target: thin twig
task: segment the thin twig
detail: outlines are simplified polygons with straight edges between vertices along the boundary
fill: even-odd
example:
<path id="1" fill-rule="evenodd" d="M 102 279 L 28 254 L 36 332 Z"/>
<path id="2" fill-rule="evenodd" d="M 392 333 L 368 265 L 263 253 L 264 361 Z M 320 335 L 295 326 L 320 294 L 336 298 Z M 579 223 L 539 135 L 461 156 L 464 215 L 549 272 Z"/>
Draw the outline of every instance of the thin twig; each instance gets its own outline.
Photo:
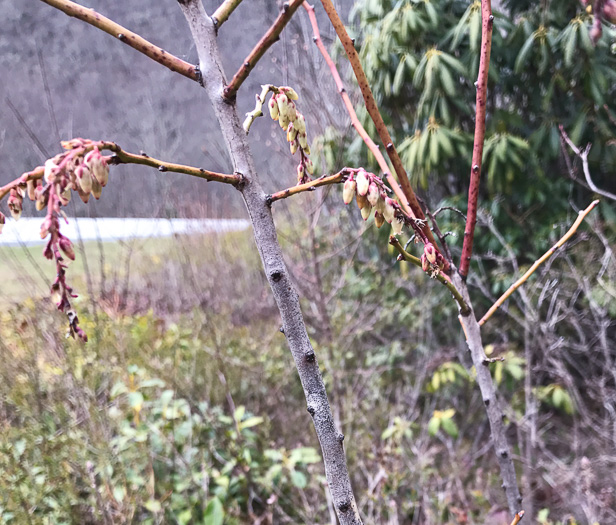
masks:
<path id="1" fill-rule="evenodd" d="M 265 53 L 279 38 L 280 34 L 292 17 L 295 12 L 302 4 L 303 0 L 293 0 L 284 4 L 280 14 L 261 39 L 245 59 L 242 65 L 225 88 L 223 94 L 225 99 L 230 100 L 234 98 L 239 88 L 255 66 Z"/>
<path id="2" fill-rule="evenodd" d="M 516 525 L 520 522 L 523 517 L 525 513 L 523 510 L 522 510 L 515 514 L 513 521 L 512 520 L 511 525 Z"/>
<path id="3" fill-rule="evenodd" d="M 365 104 L 369 114 L 375 125 L 376 129 L 392 163 L 405 197 L 400 203 L 408 205 L 417 219 L 425 220 L 424 214 L 409 181 L 408 177 L 387 128 L 379 111 L 367 78 L 360 61 L 359 56 L 355 48 L 353 39 L 349 36 L 331 0 L 320 0 L 344 48 L 352 67 L 364 99 Z M 423 234 L 433 246 L 438 246 L 426 221 L 422 227 Z"/>
<path id="4" fill-rule="evenodd" d="M 69 0 L 40 0 L 43 2 L 63 12 L 68 15 L 79 19 L 98 28 L 171 70 L 195 81 L 199 81 L 199 76 L 195 66 L 169 53 L 138 35 L 95 11 Z"/>
<path id="5" fill-rule="evenodd" d="M 268 199 L 270 203 L 304 192 L 313 190 L 320 186 L 329 185 L 339 183 L 344 181 L 347 174 L 348 173 L 347 168 L 343 168 L 341 171 L 333 175 L 328 176 L 324 175 L 316 179 L 306 183 L 297 185 L 277 192 L 270 195 Z"/>
<path id="6" fill-rule="evenodd" d="M 579 148 L 573 143 L 561 124 L 559 127 L 561 135 L 563 139 L 577 156 L 581 159 L 586 182 L 589 188 L 596 193 L 611 200 L 616 200 L 616 194 L 598 188 L 594 183 L 591 177 L 588 162 L 588 155 L 591 148 L 591 144 L 588 144 L 583 150 Z"/>
<path id="7" fill-rule="evenodd" d="M 462 296 L 462 295 L 448 278 L 446 275 L 441 272 L 435 278 L 440 282 L 447 287 L 460 307 L 460 314 L 465 316 L 470 313 L 470 308 Z M 391 236 L 389 242 L 399 253 L 403 260 L 407 261 L 421 268 L 422 264 L 420 259 L 407 252 L 395 236 Z"/>
<path id="8" fill-rule="evenodd" d="M 223 23 L 227 20 L 234 10 L 238 7 L 242 0 L 224 0 L 224 2 L 216 9 L 214 13 L 211 17 L 217 30 L 218 30 Z"/>
<path id="9" fill-rule="evenodd" d="M 595 200 L 584 210 L 580 211 L 576 220 L 564 236 L 545 253 L 542 257 L 535 261 L 529 270 L 513 284 L 509 288 L 489 309 L 479 322 L 479 325 L 483 325 L 516 289 L 520 287 L 537 269 L 542 264 L 550 258 L 576 231 L 586 216 L 601 201 Z"/>
<path id="10" fill-rule="evenodd" d="M 475 228 L 477 217 L 477 210 L 482 158 L 484 146 L 485 134 L 487 89 L 492 37 L 493 23 L 494 19 L 491 8 L 491 0 L 482 0 L 482 39 L 479 70 L 476 86 L 476 111 L 473 153 L 468 198 L 467 219 L 465 229 L 462 254 L 459 270 L 460 275 L 465 279 L 468 274 L 472 254 Z"/>

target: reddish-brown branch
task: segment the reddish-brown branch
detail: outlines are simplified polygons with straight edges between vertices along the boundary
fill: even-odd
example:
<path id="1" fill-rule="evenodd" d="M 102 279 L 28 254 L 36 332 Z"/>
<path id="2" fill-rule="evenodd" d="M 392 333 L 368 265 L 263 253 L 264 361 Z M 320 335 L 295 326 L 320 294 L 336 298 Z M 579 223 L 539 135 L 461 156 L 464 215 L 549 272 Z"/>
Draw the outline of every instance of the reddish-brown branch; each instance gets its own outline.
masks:
<path id="1" fill-rule="evenodd" d="M 374 123 L 380 138 L 392 163 L 405 197 L 401 202 L 403 206 L 407 204 L 417 219 L 425 220 L 424 214 L 409 181 L 408 177 L 386 126 L 380 113 L 358 55 L 355 49 L 354 42 L 348 34 L 331 0 L 320 0 L 344 48 L 352 67 L 362 93 L 367 110 Z M 425 237 L 436 247 L 437 244 L 427 223 L 423 223 L 422 230 Z"/>
<path id="2" fill-rule="evenodd" d="M 137 34 L 116 23 L 93 10 L 69 0 L 40 0 L 45 3 L 63 12 L 68 15 L 79 19 L 98 28 L 171 70 L 195 81 L 199 81 L 199 76 L 194 65 L 184 61 L 146 40 Z"/>
<path id="3" fill-rule="evenodd" d="M 468 274 L 472 253 L 475 227 L 477 219 L 477 210 L 482 159 L 485 135 L 486 107 L 488 76 L 491 50 L 493 18 L 491 7 L 491 0 L 482 0 L 482 39 L 479 70 L 476 86 L 476 116 L 473 153 L 469 188 L 467 217 L 464 236 L 462 255 L 459 271 L 464 280 Z"/>
<path id="4" fill-rule="evenodd" d="M 253 49 L 246 58 L 243 63 L 230 82 L 225 88 L 223 94 L 225 99 L 230 100 L 234 98 L 239 88 L 244 81 L 265 53 L 279 38 L 280 34 L 298 8 L 302 4 L 303 0 L 292 0 L 284 5 L 279 15 L 272 25 Z"/>

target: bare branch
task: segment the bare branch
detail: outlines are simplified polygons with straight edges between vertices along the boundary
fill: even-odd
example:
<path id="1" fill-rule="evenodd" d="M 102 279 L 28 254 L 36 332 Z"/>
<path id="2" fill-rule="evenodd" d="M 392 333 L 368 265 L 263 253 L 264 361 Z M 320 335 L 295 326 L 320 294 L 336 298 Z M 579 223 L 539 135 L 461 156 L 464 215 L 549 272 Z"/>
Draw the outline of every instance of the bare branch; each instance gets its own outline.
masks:
<path id="1" fill-rule="evenodd" d="M 309 339 L 299 303 L 299 298 L 290 278 L 279 243 L 268 199 L 260 184 L 242 125 L 237 112 L 236 104 L 222 97 L 222 89 L 226 84 L 213 22 L 207 15 L 200 0 L 180 0 L 179 3 L 192 33 L 200 60 L 200 68 L 206 78 L 205 88 L 214 108 L 235 172 L 243 174 L 244 184 L 237 186 L 242 194 L 253 225 L 255 239 L 269 284 L 273 292 L 282 320 L 283 331 L 294 359 L 306 398 L 308 412 L 312 417 L 323 455 L 326 476 L 340 525 L 358 525 L 362 523 L 354 497 L 347 468 L 343 444 L 344 437 L 336 427 L 314 350 Z"/>
<path id="2" fill-rule="evenodd" d="M 417 219 L 425 220 L 424 214 L 409 181 L 408 177 L 387 128 L 379 111 L 371 89 L 353 42 L 348 34 L 331 0 L 321 0 L 325 10 L 344 48 L 352 67 L 364 99 L 367 110 L 374 123 L 378 133 L 392 163 L 405 197 L 401 202 L 403 206 L 408 205 Z M 428 225 L 425 222 L 422 228 L 423 235 L 429 242 L 436 246 L 436 242 Z"/>
<path id="3" fill-rule="evenodd" d="M 91 9 L 85 7 L 69 0 L 40 0 L 45 3 L 63 12 L 68 15 L 79 19 L 113 36 L 122 42 L 171 70 L 198 82 L 200 78 L 194 65 L 184 61 L 146 40 L 140 36 Z"/>
<path id="4" fill-rule="evenodd" d="M 344 181 L 348 168 L 343 168 L 341 171 L 333 175 L 328 176 L 324 175 L 316 179 L 306 183 L 297 185 L 275 193 L 271 194 L 268 199 L 270 203 L 307 191 L 312 191 L 321 186 L 336 184 Z"/>
<path id="5" fill-rule="evenodd" d="M 216 10 L 212 16 L 212 19 L 215 25 L 217 30 L 221 27 L 223 23 L 227 20 L 234 10 L 238 7 L 242 0 L 225 0 Z"/>
<path id="6" fill-rule="evenodd" d="M 468 274 L 472 253 L 477 214 L 477 208 L 482 159 L 485 136 L 487 88 L 491 49 L 493 24 L 494 19 L 491 8 L 491 0 L 482 0 L 482 38 L 478 79 L 476 83 L 476 107 L 475 128 L 473 152 L 468 199 L 467 219 L 465 229 L 462 254 L 459 270 L 460 275 L 465 279 Z"/>
<path id="7" fill-rule="evenodd" d="M 591 177 L 588 162 L 588 155 L 591 148 L 591 144 L 589 144 L 582 150 L 573 143 L 561 124 L 559 127 L 562 139 L 565 141 L 572 150 L 581 160 L 586 182 L 591 191 L 611 200 L 616 200 L 616 194 L 601 189 L 596 186 Z M 576 180 L 572 173 L 569 174 Z"/>
<path id="8" fill-rule="evenodd" d="M 580 211 L 576 220 L 566 234 L 530 267 L 528 271 L 513 284 L 509 288 L 489 309 L 479 322 L 479 325 L 483 325 L 505 301 L 516 290 L 536 271 L 538 267 L 546 261 L 568 240 L 573 236 L 584 219 L 596 206 L 601 201 L 595 200 L 584 210 Z"/>
<path id="9" fill-rule="evenodd" d="M 233 99 L 241 85 L 265 53 L 275 42 L 279 40 L 279 35 L 290 20 L 295 12 L 304 0 L 292 0 L 284 5 L 279 15 L 272 25 L 246 58 L 243 63 L 230 82 L 225 88 L 223 96 L 228 100 Z"/>

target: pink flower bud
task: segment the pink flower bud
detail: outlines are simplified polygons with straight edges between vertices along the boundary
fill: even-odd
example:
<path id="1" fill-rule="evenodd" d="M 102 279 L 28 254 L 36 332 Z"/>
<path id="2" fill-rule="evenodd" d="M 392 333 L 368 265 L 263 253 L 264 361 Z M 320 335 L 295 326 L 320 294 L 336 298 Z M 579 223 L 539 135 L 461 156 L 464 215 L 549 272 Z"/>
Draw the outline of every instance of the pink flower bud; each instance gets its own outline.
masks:
<path id="1" fill-rule="evenodd" d="M 430 243 L 426 243 L 424 247 L 424 255 L 425 253 L 427 259 L 431 264 L 435 264 L 437 260 L 437 253 L 435 247 Z"/>
<path id="2" fill-rule="evenodd" d="M 421 257 L 422 268 L 424 272 L 428 273 L 430 269 L 430 265 L 426 257 L 425 252 Z"/>
<path id="3" fill-rule="evenodd" d="M 23 199 L 18 192 L 14 189 L 12 189 L 7 203 L 12 216 L 15 220 L 19 220 L 21 216 L 23 209 Z"/>
<path id="4" fill-rule="evenodd" d="M 270 100 L 268 105 L 271 118 L 275 121 L 278 120 L 279 116 L 279 112 L 278 105 L 275 100 L 273 96 Z"/>
<path id="5" fill-rule="evenodd" d="M 59 245 L 61 249 L 69 259 L 74 260 L 75 260 L 75 254 L 72 243 L 67 237 L 61 236 L 59 240 Z"/>
<path id="6" fill-rule="evenodd" d="M 88 153 L 85 158 L 85 162 L 92 174 L 98 181 L 102 187 L 106 186 L 108 181 L 109 167 L 99 151 L 96 147 Z"/>
<path id="7" fill-rule="evenodd" d="M 92 177 L 90 169 L 85 165 L 81 165 L 76 168 L 75 172 L 79 185 L 81 189 L 85 194 L 89 194 L 92 190 Z"/>
<path id="8" fill-rule="evenodd" d="M 41 226 L 40 235 L 41 239 L 42 239 L 46 238 L 49 232 L 50 227 L 51 229 L 52 222 L 50 217 L 47 217 L 44 221 Z"/>
<path id="9" fill-rule="evenodd" d="M 5 216 L 1 211 L 0 213 L 0 234 L 1 234 L 6 221 Z"/>
<path id="10" fill-rule="evenodd" d="M 361 214 L 364 221 L 365 221 L 370 217 L 372 209 L 372 207 L 368 202 L 361 210 Z"/>
<path id="11" fill-rule="evenodd" d="M 375 211 L 375 225 L 378 227 L 376 228 L 381 228 L 385 221 L 384 216 L 378 211 L 379 210 Z"/>
<path id="12" fill-rule="evenodd" d="M 395 235 L 399 235 L 402 231 L 403 223 L 404 225 L 404 220 L 402 217 L 398 216 L 392 221 L 391 225 Z"/>
<path id="13" fill-rule="evenodd" d="M 50 184 L 54 182 L 59 171 L 58 167 L 52 159 L 48 159 L 44 165 L 44 178 L 47 183 Z"/>
<path id="14" fill-rule="evenodd" d="M 92 177 L 92 189 L 91 193 L 97 200 L 100 199 L 102 192 L 102 187 L 100 183 L 96 177 Z"/>
<path id="15" fill-rule="evenodd" d="M 36 185 L 34 180 L 31 179 L 27 181 L 27 194 L 28 196 L 31 201 L 35 201 L 36 199 L 35 188 L 36 190 Z"/>
<path id="16" fill-rule="evenodd" d="M 356 198 L 359 209 L 362 210 L 364 207 L 369 206 L 370 206 L 366 197 L 361 195 L 358 192 L 357 194 L 357 198 Z"/>
<path id="17" fill-rule="evenodd" d="M 387 197 L 385 199 L 385 204 L 384 208 L 383 213 L 385 219 L 388 223 L 392 223 L 395 217 L 395 202 L 391 198 Z"/>

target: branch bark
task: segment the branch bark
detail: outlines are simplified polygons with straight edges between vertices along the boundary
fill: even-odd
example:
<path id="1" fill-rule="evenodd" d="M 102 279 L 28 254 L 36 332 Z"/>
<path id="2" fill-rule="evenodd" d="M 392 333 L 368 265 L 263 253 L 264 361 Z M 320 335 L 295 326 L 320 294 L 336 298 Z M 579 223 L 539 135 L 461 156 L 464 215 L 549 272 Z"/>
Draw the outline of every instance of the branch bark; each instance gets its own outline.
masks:
<path id="1" fill-rule="evenodd" d="M 467 218 L 466 222 L 461 260 L 459 270 L 461 276 L 466 279 L 469 270 L 473 246 L 474 234 L 477 218 L 477 208 L 485 134 L 487 87 L 491 49 L 493 24 L 494 19 L 491 8 L 491 0 L 482 0 L 482 39 L 479 70 L 476 86 L 476 114 L 473 153 L 469 189 Z"/>
<path id="2" fill-rule="evenodd" d="M 510 513 L 514 515 L 519 509 L 522 499 L 519 492 L 514 465 L 503 419 L 504 415 L 497 397 L 496 390 L 489 368 L 491 362 L 485 354 L 481 337 L 480 326 L 471 307 L 468 315 L 460 315 L 459 319 L 464 331 L 467 343 L 476 372 L 476 380 L 480 390 L 490 425 L 492 443 L 498 460 L 501 474 L 502 486 L 505 492 Z M 452 272 L 452 282 L 459 291 L 467 304 L 471 305 L 468 289 L 465 281 L 459 273 Z"/>
<path id="3" fill-rule="evenodd" d="M 253 225 L 256 244 L 282 319 L 283 329 L 297 368 L 307 401 L 307 409 L 312 417 L 323 455 L 327 479 L 338 518 L 342 525 L 357 525 L 362 523 L 354 497 L 347 469 L 343 445 L 344 437 L 336 428 L 318 364 L 304 324 L 297 293 L 293 285 L 283 258 L 267 197 L 260 184 L 242 125 L 235 104 L 225 99 L 223 92 L 226 85 L 213 22 L 207 15 L 200 0 L 178 0 L 190 28 L 198 53 L 205 83 L 205 88 L 214 108 L 235 172 L 243 175 L 243 183 L 239 186 Z"/>
<path id="4" fill-rule="evenodd" d="M 199 76 L 195 66 L 176 57 L 148 41 L 139 35 L 127 29 L 93 10 L 69 0 L 40 0 L 45 3 L 63 12 L 68 15 L 79 19 L 105 32 L 171 70 L 195 81 L 199 81 Z"/>
<path id="5" fill-rule="evenodd" d="M 227 20 L 234 10 L 238 7 L 242 0 L 224 0 L 224 2 L 217 8 L 212 16 L 213 21 L 217 30 L 218 30 L 223 23 Z"/>
<path id="6" fill-rule="evenodd" d="M 249 54 L 224 91 L 224 96 L 227 100 L 231 100 L 235 97 L 238 90 L 241 85 L 265 53 L 279 38 L 280 34 L 304 0 L 291 0 L 290 2 L 283 4 L 283 8 L 275 21 L 265 34 Z"/>
<path id="7" fill-rule="evenodd" d="M 425 216 L 417 199 L 388 130 L 380 113 L 361 63 L 353 41 L 348 34 L 331 0 L 320 0 L 344 48 L 352 67 L 364 99 L 365 105 L 391 161 L 406 199 L 401 204 L 407 204 L 417 219 L 425 220 Z M 426 221 L 422 227 L 423 234 L 436 248 L 437 244 Z"/>

